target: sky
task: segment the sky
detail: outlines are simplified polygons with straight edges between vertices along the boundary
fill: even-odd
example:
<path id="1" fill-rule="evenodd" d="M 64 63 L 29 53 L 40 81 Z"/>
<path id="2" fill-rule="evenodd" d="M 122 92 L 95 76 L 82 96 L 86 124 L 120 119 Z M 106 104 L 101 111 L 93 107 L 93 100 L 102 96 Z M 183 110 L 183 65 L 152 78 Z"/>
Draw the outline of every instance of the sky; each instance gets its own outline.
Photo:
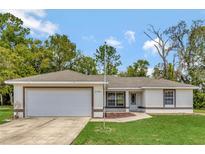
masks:
<path id="1" fill-rule="evenodd" d="M 75 43 L 80 51 L 89 56 L 93 56 L 97 48 L 105 42 L 110 45 L 114 46 L 121 57 L 122 64 L 119 68 L 120 71 L 124 71 L 131 64 L 139 59 L 144 59 L 148 60 L 150 64 L 149 69 L 149 74 L 151 74 L 153 67 L 161 61 L 159 56 L 154 47 L 154 44 L 144 33 L 150 24 L 157 28 L 164 30 L 170 26 L 176 25 L 180 20 L 184 20 L 189 24 L 191 24 L 192 20 L 205 19 L 205 10 L 59 10 L 56 9 L 52 10 L 1 10 L 1 12 L 9 12 L 24 20 L 24 26 L 30 28 L 32 37 L 44 40 L 50 35 L 57 33 L 67 35 L 71 41 Z M 171 55 L 169 59 L 171 60 Z"/>

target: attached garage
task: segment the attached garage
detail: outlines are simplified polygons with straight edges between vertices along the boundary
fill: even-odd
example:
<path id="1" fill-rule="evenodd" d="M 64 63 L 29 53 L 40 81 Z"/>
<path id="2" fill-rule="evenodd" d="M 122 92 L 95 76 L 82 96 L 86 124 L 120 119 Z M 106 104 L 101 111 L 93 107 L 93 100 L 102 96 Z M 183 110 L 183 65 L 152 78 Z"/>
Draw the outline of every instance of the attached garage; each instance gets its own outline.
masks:
<path id="1" fill-rule="evenodd" d="M 39 116 L 92 116 L 92 88 L 74 88 L 56 87 L 52 88 L 48 87 L 28 87 L 24 89 L 24 95 L 25 115 L 26 117 Z"/>

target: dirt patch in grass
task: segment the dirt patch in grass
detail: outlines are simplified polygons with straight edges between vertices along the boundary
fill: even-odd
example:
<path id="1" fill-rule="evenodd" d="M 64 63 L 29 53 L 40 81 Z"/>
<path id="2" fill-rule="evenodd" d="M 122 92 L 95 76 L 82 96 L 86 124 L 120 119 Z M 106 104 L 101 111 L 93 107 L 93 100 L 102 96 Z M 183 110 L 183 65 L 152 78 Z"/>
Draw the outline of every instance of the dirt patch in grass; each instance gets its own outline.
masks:
<path id="1" fill-rule="evenodd" d="M 137 116 L 133 113 L 126 112 L 128 113 L 124 112 L 122 113 L 106 113 L 106 118 L 110 119 L 113 118 L 124 118 L 126 117 Z"/>

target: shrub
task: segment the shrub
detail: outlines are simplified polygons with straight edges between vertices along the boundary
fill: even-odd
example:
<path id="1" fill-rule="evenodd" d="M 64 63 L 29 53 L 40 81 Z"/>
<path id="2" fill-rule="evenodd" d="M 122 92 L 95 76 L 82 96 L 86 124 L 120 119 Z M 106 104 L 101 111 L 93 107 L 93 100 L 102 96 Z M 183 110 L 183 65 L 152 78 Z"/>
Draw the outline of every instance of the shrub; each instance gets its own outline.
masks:
<path id="1" fill-rule="evenodd" d="M 204 108 L 205 110 L 205 93 L 197 91 L 195 91 L 194 94 L 194 108 L 196 109 L 200 109 Z"/>

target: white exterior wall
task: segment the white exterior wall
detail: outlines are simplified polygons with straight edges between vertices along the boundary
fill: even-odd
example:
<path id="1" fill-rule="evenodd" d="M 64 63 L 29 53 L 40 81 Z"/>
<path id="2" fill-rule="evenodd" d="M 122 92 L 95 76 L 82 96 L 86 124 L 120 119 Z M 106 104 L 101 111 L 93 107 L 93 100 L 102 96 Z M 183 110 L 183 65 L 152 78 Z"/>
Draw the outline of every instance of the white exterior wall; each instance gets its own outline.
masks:
<path id="1" fill-rule="evenodd" d="M 193 90 L 181 90 L 177 89 L 176 92 L 176 107 L 193 107 Z"/>
<path id="2" fill-rule="evenodd" d="M 129 107 L 130 101 L 129 96 L 129 92 L 130 91 L 126 90 L 125 95 L 126 108 L 126 112 L 129 112 Z"/>
<path id="3" fill-rule="evenodd" d="M 103 85 L 82 85 L 78 84 L 74 85 L 35 85 L 35 86 L 30 84 L 26 85 L 17 84 L 15 85 L 14 86 L 14 115 L 16 115 L 17 113 L 16 111 L 18 111 L 18 115 L 19 118 L 22 118 L 23 116 L 23 86 L 35 87 L 44 87 L 42 86 L 49 87 L 68 87 L 93 87 L 93 116 L 96 117 L 103 117 Z"/>
<path id="4" fill-rule="evenodd" d="M 103 91 L 103 85 L 95 85 L 93 90 L 94 100 L 93 113 L 93 117 L 103 117 L 103 96 L 104 98 Z"/>
<path id="5" fill-rule="evenodd" d="M 22 118 L 23 116 L 23 86 L 21 85 L 14 85 L 14 116 L 18 116 L 16 117 Z"/>
<path id="6" fill-rule="evenodd" d="M 176 108 L 175 106 L 171 106 L 171 108 L 164 108 L 163 101 L 163 89 L 145 89 L 143 93 L 143 101 L 142 101 L 145 105 L 145 112 L 150 113 L 193 113 L 193 108 L 192 110 L 193 104 L 193 90 L 191 89 L 176 89 Z"/>
<path id="7" fill-rule="evenodd" d="M 93 90 L 94 94 L 94 109 L 103 109 L 103 85 L 95 85 Z"/>
<path id="8" fill-rule="evenodd" d="M 145 106 L 146 107 L 163 107 L 163 90 L 161 89 L 151 89 L 153 90 L 149 89 L 149 91 L 147 88 L 145 91 L 144 89 L 143 96 L 143 103 Z"/>

